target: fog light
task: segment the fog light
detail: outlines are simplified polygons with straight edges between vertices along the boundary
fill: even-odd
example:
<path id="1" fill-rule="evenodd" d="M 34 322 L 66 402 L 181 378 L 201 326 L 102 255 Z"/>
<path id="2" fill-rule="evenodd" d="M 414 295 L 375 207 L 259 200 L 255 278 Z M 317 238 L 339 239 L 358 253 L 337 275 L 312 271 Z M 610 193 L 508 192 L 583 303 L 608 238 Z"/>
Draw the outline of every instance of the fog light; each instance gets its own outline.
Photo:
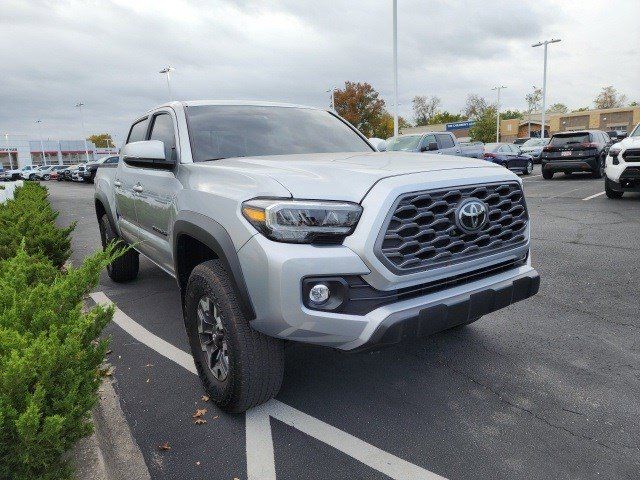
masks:
<path id="1" fill-rule="evenodd" d="M 330 293 L 328 286 L 322 283 L 318 283 L 311 288 L 309 292 L 309 300 L 315 304 L 323 304 L 329 299 Z"/>

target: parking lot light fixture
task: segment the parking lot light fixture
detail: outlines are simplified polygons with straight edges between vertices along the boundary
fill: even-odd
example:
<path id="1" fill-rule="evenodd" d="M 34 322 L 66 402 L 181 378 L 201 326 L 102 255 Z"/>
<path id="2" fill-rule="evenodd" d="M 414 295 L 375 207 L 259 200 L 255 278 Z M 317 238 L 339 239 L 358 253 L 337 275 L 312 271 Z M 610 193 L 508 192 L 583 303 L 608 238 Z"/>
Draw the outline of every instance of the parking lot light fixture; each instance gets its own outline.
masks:
<path id="1" fill-rule="evenodd" d="M 507 87 L 503 85 L 499 85 L 492 88 L 492 90 L 496 90 L 497 92 L 496 115 L 497 113 L 496 130 L 496 142 L 499 142 L 499 138 L 500 116 L 500 93 L 501 89 L 503 89 L 507 88 Z"/>
<path id="2" fill-rule="evenodd" d="M 85 103 L 79 102 L 74 106 L 78 108 L 79 108 L 81 121 L 82 133 L 84 141 L 85 153 L 85 161 L 88 162 L 88 149 L 86 137 L 82 106 L 83 108 L 84 104 Z"/>
<path id="3" fill-rule="evenodd" d="M 9 158 L 9 162 L 10 170 L 13 170 L 13 164 L 12 157 L 10 149 L 9 140 L 9 135 L 7 131 L 5 134 L 5 139 L 8 157 Z"/>
<path id="4" fill-rule="evenodd" d="M 43 142 L 42 132 L 41 128 L 42 120 L 39 119 L 34 122 L 38 125 L 38 128 L 41 147 L 42 159 L 42 166 L 46 166 L 46 157 Z"/>
<path id="5" fill-rule="evenodd" d="M 398 53 L 397 30 L 397 0 L 393 0 L 393 57 L 394 79 L 394 138 L 397 138 L 398 134 Z"/>
<path id="6" fill-rule="evenodd" d="M 541 129 L 541 133 L 540 138 L 544 140 L 545 136 L 546 95 L 547 64 L 547 48 L 549 44 L 553 43 L 557 43 L 561 41 L 561 39 L 556 39 L 552 38 L 551 40 L 547 40 L 536 43 L 532 47 L 544 46 L 544 58 L 543 77 L 542 100 L 542 108 Z"/>
<path id="7" fill-rule="evenodd" d="M 331 93 L 331 110 L 335 111 L 335 91 L 337 88 L 338 87 L 334 86 L 332 88 L 326 91 L 326 93 L 332 92 Z"/>
<path id="8" fill-rule="evenodd" d="M 164 74 L 166 75 L 169 97 L 169 101 L 172 101 L 173 99 L 170 82 L 170 72 L 175 70 L 175 68 L 170 66 L 168 66 L 159 71 L 159 73 Z"/>

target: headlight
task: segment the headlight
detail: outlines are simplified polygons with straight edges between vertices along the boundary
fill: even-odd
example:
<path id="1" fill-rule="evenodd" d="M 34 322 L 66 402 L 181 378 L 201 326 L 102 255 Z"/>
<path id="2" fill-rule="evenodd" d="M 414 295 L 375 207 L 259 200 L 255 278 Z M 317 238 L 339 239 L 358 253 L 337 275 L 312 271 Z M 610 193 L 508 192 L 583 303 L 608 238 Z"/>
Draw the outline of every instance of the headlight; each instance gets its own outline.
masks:
<path id="1" fill-rule="evenodd" d="M 247 201 L 242 204 L 242 212 L 244 217 L 257 229 L 268 238 L 276 241 L 292 243 L 340 243 L 344 237 L 352 233 L 361 215 L 362 209 L 358 204 L 346 202 L 318 201 L 303 201 L 279 199 L 256 199 Z"/>
<path id="2" fill-rule="evenodd" d="M 617 147 L 619 148 L 610 148 L 609 152 L 608 153 L 611 157 L 612 159 L 612 163 L 617 166 L 620 162 L 618 156 L 621 151 L 621 148 Z"/>

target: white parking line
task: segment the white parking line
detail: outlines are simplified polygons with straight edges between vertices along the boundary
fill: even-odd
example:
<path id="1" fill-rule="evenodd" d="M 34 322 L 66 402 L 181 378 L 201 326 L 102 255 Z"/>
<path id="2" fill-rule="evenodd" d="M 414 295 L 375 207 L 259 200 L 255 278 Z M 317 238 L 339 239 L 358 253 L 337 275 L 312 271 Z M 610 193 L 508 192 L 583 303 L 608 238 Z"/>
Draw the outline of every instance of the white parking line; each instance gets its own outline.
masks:
<path id="1" fill-rule="evenodd" d="M 274 450 L 270 422 L 271 416 L 337 449 L 368 466 L 396 480 L 447 480 L 443 477 L 397 457 L 277 400 L 273 399 L 265 404 L 254 408 L 246 413 L 246 450 L 248 480 L 276 480 Z M 140 342 L 194 374 L 197 372 L 191 355 L 158 337 L 140 325 L 116 307 L 113 320 L 118 326 Z M 97 303 L 105 305 L 116 305 L 102 292 L 94 292 L 89 295 Z"/>
<path id="2" fill-rule="evenodd" d="M 606 192 L 604 191 L 587 197 L 582 199 L 583 201 L 587 201 L 594 198 L 598 197 L 605 194 Z"/>

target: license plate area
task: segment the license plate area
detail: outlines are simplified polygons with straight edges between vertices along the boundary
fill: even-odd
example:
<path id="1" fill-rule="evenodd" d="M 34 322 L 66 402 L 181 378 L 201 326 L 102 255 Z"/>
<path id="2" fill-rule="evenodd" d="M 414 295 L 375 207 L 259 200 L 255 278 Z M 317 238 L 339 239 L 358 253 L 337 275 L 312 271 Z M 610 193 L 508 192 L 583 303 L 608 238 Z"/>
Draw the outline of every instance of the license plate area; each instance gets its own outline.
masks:
<path id="1" fill-rule="evenodd" d="M 572 152 L 570 151 L 562 151 L 561 154 L 562 157 L 570 157 L 572 154 Z"/>

